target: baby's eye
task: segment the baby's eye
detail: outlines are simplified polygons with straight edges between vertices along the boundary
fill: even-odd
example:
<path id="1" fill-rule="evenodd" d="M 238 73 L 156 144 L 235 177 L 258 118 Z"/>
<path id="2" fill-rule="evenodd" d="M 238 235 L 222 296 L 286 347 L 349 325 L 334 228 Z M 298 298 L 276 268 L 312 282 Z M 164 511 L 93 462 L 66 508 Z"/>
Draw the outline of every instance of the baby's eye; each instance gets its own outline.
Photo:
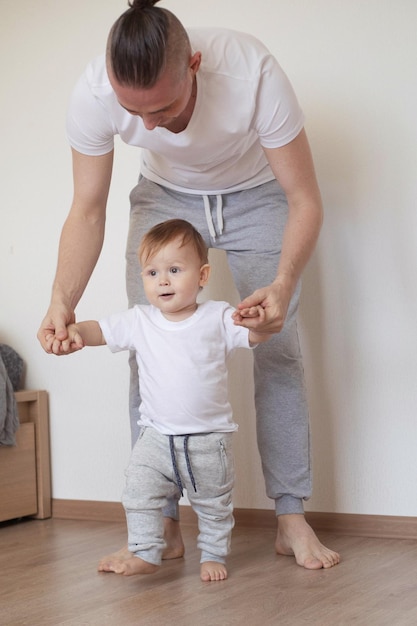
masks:
<path id="1" fill-rule="evenodd" d="M 180 271 L 178 267 L 172 267 L 170 270 L 171 273 L 175 274 L 179 272 Z"/>
<path id="2" fill-rule="evenodd" d="M 156 270 L 149 270 L 148 275 L 153 277 L 156 276 Z"/>

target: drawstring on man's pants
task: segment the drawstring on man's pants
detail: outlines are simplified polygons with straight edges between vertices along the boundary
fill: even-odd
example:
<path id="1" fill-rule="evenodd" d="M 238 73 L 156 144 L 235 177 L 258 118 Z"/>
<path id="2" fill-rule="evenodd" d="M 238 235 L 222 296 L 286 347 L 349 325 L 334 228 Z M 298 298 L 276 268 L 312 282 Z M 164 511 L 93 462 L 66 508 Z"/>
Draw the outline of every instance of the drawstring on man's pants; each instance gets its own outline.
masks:
<path id="1" fill-rule="evenodd" d="M 216 233 L 212 219 L 210 205 L 209 196 L 203 194 L 203 200 L 204 204 L 206 221 L 211 238 L 214 240 L 216 239 Z M 218 194 L 217 193 L 216 198 L 217 202 L 216 215 L 219 232 L 220 236 L 223 232 L 223 208 L 222 195 Z"/>

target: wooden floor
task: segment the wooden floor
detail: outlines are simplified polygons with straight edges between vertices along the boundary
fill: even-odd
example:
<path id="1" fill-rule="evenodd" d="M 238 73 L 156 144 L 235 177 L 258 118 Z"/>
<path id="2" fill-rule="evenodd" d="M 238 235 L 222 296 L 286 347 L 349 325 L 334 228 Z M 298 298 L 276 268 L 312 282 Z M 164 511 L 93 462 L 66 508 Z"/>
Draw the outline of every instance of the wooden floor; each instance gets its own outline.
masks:
<path id="1" fill-rule="evenodd" d="M 292 558 L 276 556 L 273 551 L 274 531 L 235 527 L 231 554 L 228 562 L 229 579 L 223 582 L 203 583 L 199 580 L 199 555 L 195 545 L 196 528 L 192 525 L 182 526 L 187 552 L 184 559 L 166 562 L 154 576 L 129 578 L 96 572 L 96 564 L 101 556 L 123 545 L 125 538 L 125 524 L 49 519 L 0 524 L 0 625 L 5 626 L 105 626 L 172 626 L 227 626 L 304 625 L 417 626 L 417 541 L 324 535 L 320 536 L 329 546 L 341 552 L 343 559 L 340 565 L 330 570 L 308 571 L 296 566 Z"/>

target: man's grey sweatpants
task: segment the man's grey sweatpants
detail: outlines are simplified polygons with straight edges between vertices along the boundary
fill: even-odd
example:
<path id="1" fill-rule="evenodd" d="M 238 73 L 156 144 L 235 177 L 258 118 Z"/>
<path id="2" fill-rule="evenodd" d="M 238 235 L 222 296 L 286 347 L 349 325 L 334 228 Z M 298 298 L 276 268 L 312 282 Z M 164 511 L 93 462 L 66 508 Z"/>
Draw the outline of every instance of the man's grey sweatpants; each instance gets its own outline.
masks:
<path id="1" fill-rule="evenodd" d="M 192 506 L 198 517 L 199 534 L 197 544 L 201 551 L 200 562 L 213 561 L 224 563 L 227 555 L 230 551 L 231 534 L 234 523 L 233 515 L 232 494 L 234 474 L 232 450 L 232 433 L 211 433 L 190 435 L 184 447 L 184 436 L 173 436 L 173 450 L 171 455 L 169 436 L 160 433 L 152 428 L 144 427 L 141 431 L 132 453 L 130 462 L 126 473 L 127 478 L 123 499 L 128 527 L 128 550 L 147 562 L 160 566 L 163 548 L 165 548 L 162 509 L 168 498 L 177 498 L 179 492 L 174 464 L 182 485 L 187 489 L 187 494 Z"/>
<path id="2" fill-rule="evenodd" d="M 284 231 L 288 214 L 288 207 L 285 194 L 275 180 L 251 189 L 222 195 L 221 202 L 222 230 L 218 207 L 219 198 L 176 192 L 142 178 L 130 194 L 131 205 L 130 224 L 126 254 L 127 264 L 126 277 L 129 306 L 145 301 L 136 250 L 142 237 L 154 224 L 176 217 L 189 221 L 200 231 L 208 246 L 226 251 L 229 265 L 238 291 L 242 299 L 261 287 L 269 285 L 276 277 Z M 311 497 L 311 478 L 309 424 L 303 369 L 296 320 L 300 289 L 299 285 L 292 299 L 283 330 L 268 341 L 258 346 L 254 352 L 255 403 L 257 416 L 257 438 L 268 497 L 275 501 L 276 514 L 303 513 L 303 500 Z M 132 442 L 136 441 L 140 429 L 137 425 L 139 400 L 136 361 L 131 355 L 131 386 L 130 391 Z M 172 506 L 165 514 L 175 519 L 177 515 L 175 502 L 171 502 Z"/>

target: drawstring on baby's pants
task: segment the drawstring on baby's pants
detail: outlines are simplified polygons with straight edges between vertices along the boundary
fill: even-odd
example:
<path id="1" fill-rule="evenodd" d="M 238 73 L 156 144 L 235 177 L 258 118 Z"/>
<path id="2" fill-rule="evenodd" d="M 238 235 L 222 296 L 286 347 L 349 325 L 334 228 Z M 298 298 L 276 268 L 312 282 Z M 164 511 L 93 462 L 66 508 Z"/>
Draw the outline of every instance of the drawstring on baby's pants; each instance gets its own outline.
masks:
<path id="1" fill-rule="evenodd" d="M 179 489 L 182 497 L 183 495 L 183 486 L 181 478 L 179 472 L 176 460 L 174 445 L 174 437 L 179 435 L 169 435 L 169 440 L 171 457 L 175 476 L 177 485 Z M 195 480 L 193 474 L 188 452 L 188 442 L 190 435 L 184 435 L 184 452 L 188 473 L 193 487 L 195 492 L 197 492 Z"/>

